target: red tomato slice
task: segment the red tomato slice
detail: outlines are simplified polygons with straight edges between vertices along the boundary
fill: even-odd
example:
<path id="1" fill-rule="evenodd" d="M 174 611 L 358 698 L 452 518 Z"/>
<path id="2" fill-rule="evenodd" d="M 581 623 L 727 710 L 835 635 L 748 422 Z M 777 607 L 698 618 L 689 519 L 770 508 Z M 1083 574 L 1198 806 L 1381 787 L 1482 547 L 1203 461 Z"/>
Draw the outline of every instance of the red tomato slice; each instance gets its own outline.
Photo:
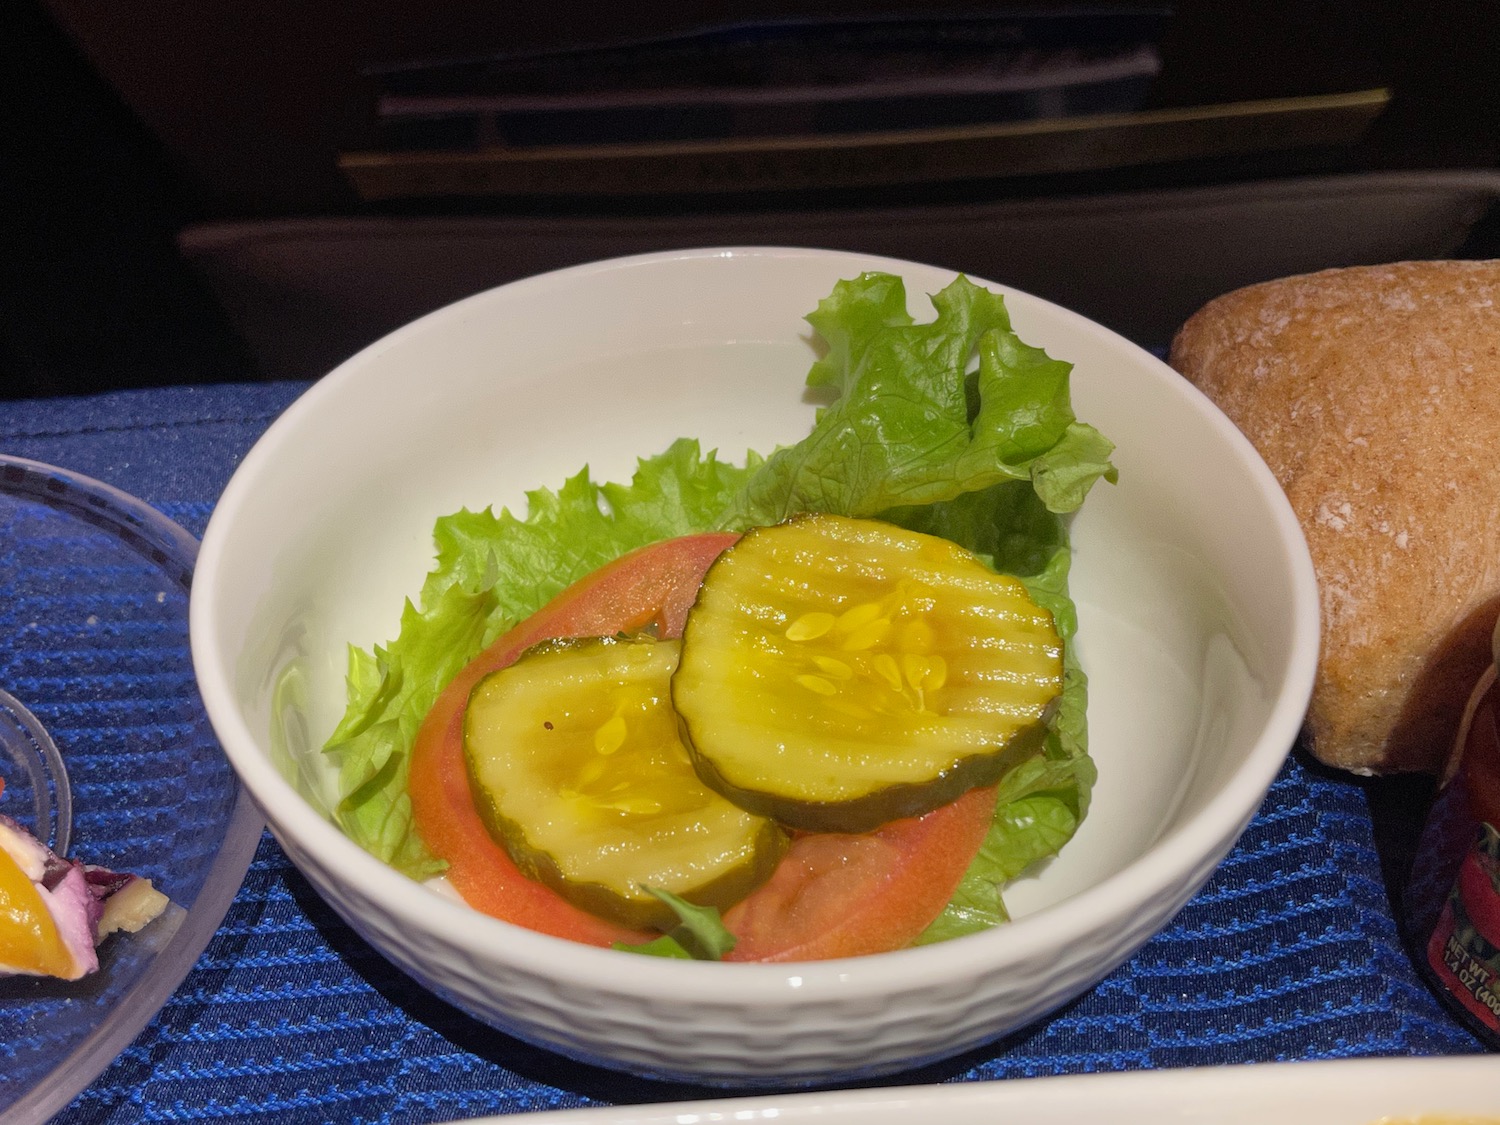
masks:
<path id="1" fill-rule="evenodd" d="M 671 540 L 634 551 L 579 581 L 500 639 L 466 667 L 444 691 L 420 728 L 414 745 L 408 782 L 416 829 L 433 852 L 450 864 L 446 876 L 474 909 L 533 930 L 589 944 L 641 943 L 656 935 L 630 931 L 580 910 L 548 888 L 525 877 L 488 833 L 474 808 L 462 751 L 462 716 L 471 688 L 486 674 L 512 663 L 527 647 L 550 638 L 607 635 L 654 626 L 660 636 L 678 636 L 708 566 L 737 537 L 731 533 L 710 533 Z M 731 961 L 811 960 L 883 952 L 908 946 L 943 909 L 984 838 L 994 813 L 995 790 L 984 788 L 924 816 L 893 822 L 870 834 L 807 834 L 796 839 L 770 880 L 725 914 L 725 923 L 738 940 Z"/>
<path id="2" fill-rule="evenodd" d="M 945 907 L 984 839 L 995 813 L 996 789 L 991 787 L 972 790 L 956 801 L 923 816 L 895 821 L 867 834 L 806 834 L 796 839 L 769 881 L 726 912 L 724 922 L 738 940 L 727 961 L 800 961 L 864 955 L 904 948 L 917 938 Z"/>

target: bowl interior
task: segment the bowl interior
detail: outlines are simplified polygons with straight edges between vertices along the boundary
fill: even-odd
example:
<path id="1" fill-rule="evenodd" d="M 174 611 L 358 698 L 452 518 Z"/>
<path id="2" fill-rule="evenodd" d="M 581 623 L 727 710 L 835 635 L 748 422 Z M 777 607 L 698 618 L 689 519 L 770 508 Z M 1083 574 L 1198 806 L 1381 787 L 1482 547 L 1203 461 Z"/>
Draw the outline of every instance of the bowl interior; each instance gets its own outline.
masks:
<path id="1" fill-rule="evenodd" d="M 403 599 L 415 596 L 431 563 L 433 520 L 460 507 L 524 507 L 527 489 L 556 486 L 587 463 L 596 480 L 627 479 L 636 461 L 687 435 L 731 460 L 799 439 L 814 420 L 802 386 L 816 346 L 803 318 L 840 278 L 883 267 L 905 276 L 913 316 L 931 319 L 927 297 L 952 279 L 947 271 L 847 254 L 757 249 L 657 255 L 589 266 L 534 278 L 453 305 L 384 339 L 314 386 L 252 451 L 221 503 L 207 537 L 194 608 L 195 650 L 206 697 L 227 749 L 265 808 L 279 797 L 272 759 L 316 807 L 332 795 L 316 751 L 342 712 L 347 644 L 368 647 L 394 637 Z M 1013 914 L 1031 913 L 1109 877 L 1184 826 L 1228 785 L 1250 785 L 1249 810 L 1287 748 L 1310 683 L 1308 564 L 1295 523 L 1271 477 L 1228 422 L 1158 360 L 1081 317 L 1018 292 L 1007 299 L 1021 337 L 1073 363 L 1076 412 L 1117 442 L 1118 486 L 1099 485 L 1073 526 L 1080 655 L 1091 682 L 1090 733 L 1100 777 L 1089 819 L 1061 856 L 1007 894 Z"/>

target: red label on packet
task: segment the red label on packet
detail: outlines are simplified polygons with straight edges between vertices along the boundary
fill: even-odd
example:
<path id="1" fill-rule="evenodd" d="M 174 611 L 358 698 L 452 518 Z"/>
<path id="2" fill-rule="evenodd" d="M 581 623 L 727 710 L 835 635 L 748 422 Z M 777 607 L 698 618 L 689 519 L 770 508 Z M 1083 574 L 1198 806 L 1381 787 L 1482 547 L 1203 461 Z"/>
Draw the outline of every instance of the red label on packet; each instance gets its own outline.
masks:
<path id="1" fill-rule="evenodd" d="M 1461 863 L 1458 874 L 1427 945 L 1426 955 L 1432 972 L 1451 995 L 1489 1029 L 1500 1033 L 1500 834 L 1491 823 L 1482 822 L 1475 842 Z"/>

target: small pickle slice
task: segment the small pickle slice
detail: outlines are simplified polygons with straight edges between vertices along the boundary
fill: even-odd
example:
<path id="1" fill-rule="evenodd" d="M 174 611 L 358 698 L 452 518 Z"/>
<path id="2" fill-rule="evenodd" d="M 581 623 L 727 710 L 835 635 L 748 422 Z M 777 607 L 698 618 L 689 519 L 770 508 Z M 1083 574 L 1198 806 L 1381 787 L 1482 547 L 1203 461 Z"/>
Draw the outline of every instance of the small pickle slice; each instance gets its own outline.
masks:
<path id="1" fill-rule="evenodd" d="M 479 682 L 471 694 L 464 722 L 465 757 L 477 807 L 489 830 L 525 874 L 548 885 L 580 908 L 633 928 L 670 929 L 678 917 L 646 887 L 667 891 L 696 904 L 727 908 L 768 878 L 787 847 L 786 835 L 771 821 L 744 811 L 701 783 L 694 770 L 669 701 L 669 681 L 681 649 L 678 640 L 598 638 L 543 643 Z"/>
<path id="2" fill-rule="evenodd" d="M 701 778 L 732 801 L 790 827 L 812 831 L 864 832 L 895 819 L 924 814 L 976 787 L 994 783 L 1015 764 L 1039 749 L 1062 685 L 1062 645 L 1050 614 L 1033 603 L 1019 580 L 994 573 L 980 559 L 949 541 L 870 520 L 812 514 L 748 532 L 713 563 L 687 621 L 671 695 Z"/>

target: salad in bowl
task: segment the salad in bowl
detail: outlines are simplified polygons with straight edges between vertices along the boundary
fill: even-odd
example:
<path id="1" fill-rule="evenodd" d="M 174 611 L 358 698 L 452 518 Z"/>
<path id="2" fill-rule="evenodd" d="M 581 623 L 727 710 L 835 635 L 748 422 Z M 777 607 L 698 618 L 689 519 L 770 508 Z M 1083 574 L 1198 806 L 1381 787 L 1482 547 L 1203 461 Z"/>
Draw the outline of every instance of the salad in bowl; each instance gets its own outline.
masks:
<path id="1" fill-rule="evenodd" d="M 1094 773 L 1085 738 L 1085 679 L 1070 647 L 1077 617 L 1067 592 L 1069 551 L 1064 522 L 1099 478 L 1114 478 L 1109 443 L 1071 410 L 1068 364 L 1024 343 L 1012 329 L 1003 297 L 960 276 L 932 297 L 933 319 L 914 321 L 901 277 L 876 270 L 839 282 L 808 318 L 826 349 L 806 379 L 822 409 L 803 441 L 730 464 L 686 437 L 640 463 L 629 485 L 596 485 L 585 470 L 554 491 L 531 492 L 527 514 L 459 511 L 437 524 L 438 562 L 390 645 L 350 652 L 348 712 L 323 749 L 340 767 L 339 825 L 365 848 L 418 880 L 443 873 L 468 903 L 497 918 L 575 940 L 673 956 L 787 960 L 883 952 L 999 924 L 1006 916 L 1000 889 L 1032 864 L 1055 855 L 1085 814 Z"/>

